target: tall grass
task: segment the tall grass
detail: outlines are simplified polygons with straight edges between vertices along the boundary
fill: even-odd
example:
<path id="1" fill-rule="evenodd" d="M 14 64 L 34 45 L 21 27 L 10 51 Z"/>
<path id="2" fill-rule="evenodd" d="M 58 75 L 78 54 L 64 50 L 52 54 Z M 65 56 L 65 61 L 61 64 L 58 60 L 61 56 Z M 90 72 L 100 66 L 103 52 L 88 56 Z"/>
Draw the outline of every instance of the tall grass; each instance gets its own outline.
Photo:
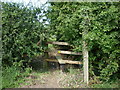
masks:
<path id="1" fill-rule="evenodd" d="M 31 69 L 26 68 L 25 71 L 22 71 L 19 67 L 13 66 L 9 67 L 8 65 L 7 67 L 3 67 L 2 72 L 2 88 L 14 88 L 19 87 L 20 83 L 23 83 L 24 81 L 24 77 L 28 75 L 30 70 Z"/>

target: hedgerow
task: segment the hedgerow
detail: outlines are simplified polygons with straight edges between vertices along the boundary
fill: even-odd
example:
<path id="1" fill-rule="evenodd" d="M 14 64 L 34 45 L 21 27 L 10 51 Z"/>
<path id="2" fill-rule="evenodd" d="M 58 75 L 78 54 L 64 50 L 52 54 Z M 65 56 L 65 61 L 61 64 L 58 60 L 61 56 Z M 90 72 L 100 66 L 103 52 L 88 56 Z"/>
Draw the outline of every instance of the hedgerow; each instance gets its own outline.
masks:
<path id="1" fill-rule="evenodd" d="M 24 6 L 23 4 L 11 3 L 2 3 L 2 43 L 3 49 L 2 64 L 3 68 L 2 77 L 2 88 L 11 88 L 18 87 L 20 83 L 24 82 L 24 80 L 23 78 L 28 75 L 31 69 L 28 64 L 32 58 L 42 54 L 44 50 L 41 46 L 39 46 L 38 42 L 44 40 L 43 34 L 44 30 L 44 25 L 39 21 L 42 17 L 43 16 L 39 15 L 41 13 L 41 9 L 36 7 L 36 8 L 32 6 Z"/>
<path id="2" fill-rule="evenodd" d="M 64 2 L 66 3 L 61 2 L 57 3 L 53 2 L 55 3 L 49 3 L 51 4 L 49 8 L 50 8 L 46 14 L 48 19 L 50 20 L 50 24 L 49 26 L 52 35 L 56 35 L 56 40 L 59 41 L 64 41 L 68 42 L 72 44 L 74 48 L 74 51 L 81 52 L 82 50 L 82 44 L 83 40 L 82 35 L 83 30 L 87 29 L 88 31 L 86 35 L 84 35 L 84 38 L 87 43 L 88 48 L 89 52 L 89 58 L 90 76 L 98 76 L 100 80 L 107 81 L 111 79 L 119 76 L 119 72 L 120 56 L 119 57 L 120 51 L 120 46 L 119 48 L 120 42 L 120 35 L 119 24 L 120 18 L 119 20 L 120 15 L 119 8 L 119 3 L 97 3 L 99 2 L 93 3 L 87 3 L 69 2 L 70 3 Z M 87 17 L 85 16 L 86 13 L 89 16 Z M 86 18 L 88 19 L 87 22 L 86 20 L 85 22 Z"/>
<path id="3" fill-rule="evenodd" d="M 37 43 L 40 41 L 38 40 L 43 40 L 43 37 L 41 37 L 43 34 L 44 28 L 43 24 L 39 21 L 42 17 L 38 14 L 42 11 L 40 10 L 42 9 L 33 7 L 31 6 L 29 9 L 28 6 L 26 6 L 14 3 L 2 3 L 2 28 L 3 30 L 2 35 L 3 53 L 3 58 L 2 60 L 3 64 L 11 65 L 15 62 L 25 61 L 25 60 L 27 61 L 31 58 L 35 56 L 40 55 L 43 51 L 42 47 L 40 47 Z"/>

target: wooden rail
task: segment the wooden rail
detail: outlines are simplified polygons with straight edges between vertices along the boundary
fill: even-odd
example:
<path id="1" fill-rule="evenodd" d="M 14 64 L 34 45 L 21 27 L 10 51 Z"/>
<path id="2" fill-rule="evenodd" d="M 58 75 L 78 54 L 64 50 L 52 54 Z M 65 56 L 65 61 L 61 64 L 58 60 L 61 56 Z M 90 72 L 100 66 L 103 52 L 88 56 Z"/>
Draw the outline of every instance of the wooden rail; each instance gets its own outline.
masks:
<path id="1" fill-rule="evenodd" d="M 47 44 L 51 44 L 62 45 L 69 45 L 69 43 L 65 42 L 47 42 Z"/>
<path id="2" fill-rule="evenodd" d="M 69 51 L 58 50 L 58 53 L 63 54 L 69 54 L 78 55 L 82 55 L 82 53 L 78 53 Z"/>
<path id="3" fill-rule="evenodd" d="M 66 60 L 60 60 L 61 63 L 64 64 L 66 63 L 71 64 L 82 64 L 82 62 L 78 61 Z M 45 59 L 46 61 L 51 62 L 59 62 L 58 60 L 54 59 Z"/>
<path id="4" fill-rule="evenodd" d="M 67 54 L 78 55 L 82 55 L 82 53 L 78 53 L 74 52 L 61 50 L 57 50 L 54 48 L 52 48 L 51 52 L 53 52 L 53 56 L 57 57 L 55 58 L 57 59 L 46 59 L 46 61 L 53 62 L 59 62 L 61 64 L 66 64 L 64 63 L 73 64 L 83 64 L 79 61 L 65 60 L 63 60 L 60 54 Z M 47 44 L 51 44 L 62 45 L 70 45 L 66 42 L 47 42 Z M 48 52 L 49 52 L 49 51 L 48 50 Z"/>
<path id="5" fill-rule="evenodd" d="M 83 54 L 82 53 L 78 53 L 69 51 L 57 50 L 56 51 L 54 47 L 54 54 L 52 55 L 55 55 L 56 59 L 45 59 L 45 61 L 52 62 L 59 62 L 61 64 L 67 64 L 65 63 L 72 64 L 84 64 L 83 69 L 84 67 L 84 82 L 88 84 L 89 77 L 88 68 L 88 54 L 87 45 L 85 41 L 83 41 L 83 51 L 82 49 Z M 61 56 L 58 54 L 66 54 L 79 55 L 83 55 L 83 59 L 83 63 L 79 61 L 65 60 L 63 60 Z M 49 44 L 62 45 L 69 45 L 69 43 L 65 42 L 48 42 L 45 44 Z M 83 35 L 83 37 L 85 33 L 86 35 L 87 30 L 84 30 Z"/>
<path id="6" fill-rule="evenodd" d="M 63 60 L 61 56 L 57 55 L 55 55 L 55 56 L 57 60 L 60 64 L 64 64 L 66 62 L 63 62 Z"/>

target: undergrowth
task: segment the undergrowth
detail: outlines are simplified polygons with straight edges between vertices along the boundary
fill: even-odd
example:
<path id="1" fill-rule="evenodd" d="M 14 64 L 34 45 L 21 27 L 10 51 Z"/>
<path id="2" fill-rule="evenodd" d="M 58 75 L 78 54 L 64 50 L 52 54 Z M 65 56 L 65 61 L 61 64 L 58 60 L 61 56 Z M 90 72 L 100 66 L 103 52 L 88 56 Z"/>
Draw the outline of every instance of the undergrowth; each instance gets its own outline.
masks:
<path id="1" fill-rule="evenodd" d="M 119 84 L 120 80 L 111 80 L 111 81 L 99 83 L 97 84 L 93 84 L 92 83 L 91 88 L 120 88 L 120 82 Z"/>
<path id="2" fill-rule="evenodd" d="M 12 66 L 10 67 L 6 66 L 8 67 L 3 67 L 2 74 L 2 88 L 14 88 L 19 87 L 19 84 L 24 82 L 24 77 L 28 76 L 31 70 L 31 68 L 25 68 L 24 71 L 19 68 L 20 67 Z"/>

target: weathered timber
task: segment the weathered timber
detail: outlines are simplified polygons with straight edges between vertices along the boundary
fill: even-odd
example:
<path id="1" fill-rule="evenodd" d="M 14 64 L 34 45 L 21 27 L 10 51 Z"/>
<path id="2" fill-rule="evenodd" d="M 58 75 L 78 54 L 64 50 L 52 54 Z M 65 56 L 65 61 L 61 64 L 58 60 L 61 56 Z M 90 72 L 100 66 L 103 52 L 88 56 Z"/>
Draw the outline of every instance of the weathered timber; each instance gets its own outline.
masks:
<path id="1" fill-rule="evenodd" d="M 62 45 L 69 45 L 69 43 L 65 42 L 47 42 L 47 44 L 51 44 Z"/>
<path id="2" fill-rule="evenodd" d="M 64 63 L 62 57 L 58 55 L 57 57 L 57 55 L 55 56 L 59 63 L 61 64 L 65 64 L 65 61 Z"/>
<path id="3" fill-rule="evenodd" d="M 78 61 L 66 60 L 61 60 L 62 63 L 75 64 L 82 64 L 82 62 Z M 46 61 L 51 62 L 60 62 L 58 60 L 54 59 L 45 59 Z"/>
<path id="4" fill-rule="evenodd" d="M 84 77 L 84 81 L 88 86 L 89 82 L 89 65 L 88 67 L 89 63 L 89 57 L 88 44 L 86 40 L 86 36 L 88 33 L 90 26 L 91 22 L 90 24 L 89 14 L 88 16 L 88 10 L 85 10 L 83 16 L 84 14 L 84 19 L 83 23 L 84 27 L 82 31 L 82 38 L 83 42 L 82 47 L 83 57 L 83 61 L 84 65 L 83 63 Z"/>
<path id="5" fill-rule="evenodd" d="M 56 57 L 56 58 L 60 64 L 64 64 L 65 63 L 61 62 L 62 58 L 60 54 L 59 54 L 57 50 L 54 49 L 56 48 L 52 48 L 51 53 L 51 55 Z"/>
<path id="6" fill-rule="evenodd" d="M 58 50 L 58 53 L 63 54 L 67 54 L 78 55 L 82 55 L 82 53 L 78 53 L 69 51 Z"/>
<path id="7" fill-rule="evenodd" d="M 89 78 L 88 63 L 89 61 L 88 60 L 88 56 L 89 58 L 88 54 L 87 45 L 86 47 L 86 43 L 87 42 L 83 41 L 83 56 L 84 68 L 84 82 L 88 84 Z"/>

